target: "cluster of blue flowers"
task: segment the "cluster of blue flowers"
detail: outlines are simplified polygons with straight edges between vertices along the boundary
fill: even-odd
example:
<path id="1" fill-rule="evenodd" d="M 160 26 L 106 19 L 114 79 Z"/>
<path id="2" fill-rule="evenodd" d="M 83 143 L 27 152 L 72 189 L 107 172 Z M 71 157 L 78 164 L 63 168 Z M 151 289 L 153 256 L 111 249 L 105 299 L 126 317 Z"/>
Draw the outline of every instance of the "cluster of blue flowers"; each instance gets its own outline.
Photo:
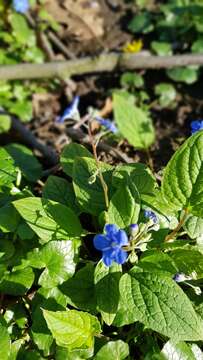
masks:
<path id="1" fill-rule="evenodd" d="M 25 13 L 28 11 L 30 4 L 29 6 L 29 1 L 27 0 L 13 0 L 13 8 L 14 8 L 16 12 L 24 14 Z"/>
<path id="2" fill-rule="evenodd" d="M 106 266 L 111 266 L 113 261 L 119 264 L 123 264 L 128 258 L 127 249 L 122 248 L 129 245 L 128 236 L 125 231 L 120 229 L 114 224 L 106 224 L 104 230 L 105 234 L 98 234 L 93 238 L 94 247 L 102 252 L 102 260 Z M 155 224 L 157 224 L 158 220 L 154 212 L 147 210 L 144 215 Z M 139 227 L 138 224 L 131 224 L 130 229 L 130 238 L 137 235 L 139 231 Z"/>
<path id="3" fill-rule="evenodd" d="M 193 134 L 200 130 L 203 130 L 203 120 L 194 120 L 196 121 L 192 121 L 191 124 L 191 133 Z"/>

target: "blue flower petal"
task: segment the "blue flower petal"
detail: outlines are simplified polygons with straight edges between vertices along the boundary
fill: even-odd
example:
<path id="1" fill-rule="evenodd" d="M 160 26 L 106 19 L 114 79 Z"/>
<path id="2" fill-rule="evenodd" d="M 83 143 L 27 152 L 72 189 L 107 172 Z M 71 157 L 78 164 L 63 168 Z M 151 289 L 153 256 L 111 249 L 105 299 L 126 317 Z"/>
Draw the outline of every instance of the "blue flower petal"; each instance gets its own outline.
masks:
<path id="1" fill-rule="evenodd" d="M 203 120 L 194 120 L 196 121 L 192 121 L 190 127 L 191 125 L 191 133 L 193 134 L 197 132 L 198 131 L 203 129 Z"/>
<path id="2" fill-rule="evenodd" d="M 125 263 L 127 259 L 128 254 L 127 253 L 127 252 L 121 249 L 119 249 L 114 256 L 114 259 L 116 263 L 121 264 Z"/>
<path id="3" fill-rule="evenodd" d="M 117 243 L 119 246 L 123 246 L 128 244 L 128 237 L 125 231 L 123 230 L 119 230 L 117 234 L 116 235 Z"/>
<path id="4" fill-rule="evenodd" d="M 118 225 L 112 224 L 106 224 L 104 228 L 105 231 L 108 236 L 111 236 L 116 234 L 119 230 L 120 229 L 116 226 Z"/>
<path id="5" fill-rule="evenodd" d="M 104 253 L 102 257 L 102 260 L 104 264 L 108 267 L 111 266 L 111 265 L 113 261 L 113 259 L 109 257 L 109 256 Z"/>
<path id="6" fill-rule="evenodd" d="M 115 249 L 109 248 L 108 250 L 104 251 L 103 250 L 103 254 L 102 259 L 105 265 L 107 266 L 111 266 L 112 262 L 113 262 L 115 253 Z"/>
<path id="7" fill-rule="evenodd" d="M 118 130 L 116 126 L 111 120 L 102 118 L 98 116 L 95 117 L 95 118 L 100 124 L 100 125 L 105 127 L 105 128 L 113 133 L 119 132 L 118 131 Z"/>
<path id="8" fill-rule="evenodd" d="M 111 242 L 109 238 L 104 235 L 100 234 L 99 234 L 95 236 L 93 240 L 94 246 L 97 250 L 104 251 L 110 249 L 110 244 Z"/>
<path id="9" fill-rule="evenodd" d="M 15 11 L 23 14 L 27 12 L 29 8 L 29 1 L 27 0 L 13 0 L 13 7 L 15 10 Z"/>
<path id="10" fill-rule="evenodd" d="M 67 107 L 63 113 L 63 115 L 61 117 L 57 118 L 57 122 L 62 123 L 66 120 L 74 118 L 74 117 L 78 112 L 78 107 L 80 98 L 79 96 L 75 96 L 71 104 Z"/>

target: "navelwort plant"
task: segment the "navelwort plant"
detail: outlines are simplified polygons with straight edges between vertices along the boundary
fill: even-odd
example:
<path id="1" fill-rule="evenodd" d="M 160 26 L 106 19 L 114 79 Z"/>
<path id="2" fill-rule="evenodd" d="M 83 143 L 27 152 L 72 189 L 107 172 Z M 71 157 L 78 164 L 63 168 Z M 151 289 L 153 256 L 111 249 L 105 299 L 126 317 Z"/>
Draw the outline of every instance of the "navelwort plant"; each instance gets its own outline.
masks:
<path id="1" fill-rule="evenodd" d="M 106 360 L 121 359 L 170 360 L 175 359 L 202 360 L 201 345 L 203 340 L 201 287 L 203 274 L 203 131 L 199 127 L 176 152 L 166 166 L 161 184 L 144 164 L 136 163 L 112 166 L 98 160 L 82 145 L 71 143 L 64 148 L 60 161 L 65 176 L 50 175 L 46 181 L 40 197 L 38 180 L 43 178 L 42 167 L 30 150 L 21 145 L 13 144 L 0 149 L 0 274 L 1 309 L 0 322 L 0 359 L 55 359 L 59 360 L 86 359 Z"/>

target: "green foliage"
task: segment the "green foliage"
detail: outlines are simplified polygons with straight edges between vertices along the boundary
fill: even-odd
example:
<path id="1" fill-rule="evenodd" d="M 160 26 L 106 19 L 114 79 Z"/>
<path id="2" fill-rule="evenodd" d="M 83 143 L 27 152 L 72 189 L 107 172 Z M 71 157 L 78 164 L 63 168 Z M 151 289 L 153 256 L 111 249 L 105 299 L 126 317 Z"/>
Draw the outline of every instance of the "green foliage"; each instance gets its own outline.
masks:
<path id="1" fill-rule="evenodd" d="M 168 341 L 164 346 L 161 352 L 161 355 L 163 355 L 163 359 L 170 360 L 174 359 L 174 357 L 177 357 L 177 359 L 196 360 L 201 359 L 202 355 L 201 349 L 196 345 L 189 345 L 183 342 L 176 343 L 178 342 L 175 341 Z"/>
<path id="2" fill-rule="evenodd" d="M 106 209 L 105 200 L 103 189 L 99 178 L 98 169 L 95 160 L 88 157 L 80 157 L 75 160 L 73 168 L 73 183 L 74 189 L 78 204 L 79 204 L 82 210 L 87 212 L 91 214 L 98 215 L 102 211 Z M 112 168 L 110 165 L 100 162 L 100 170 L 104 179 L 105 183 L 110 187 L 112 174 Z"/>
<path id="3" fill-rule="evenodd" d="M 64 205 L 44 199 L 34 197 L 30 198 L 29 197 L 14 201 L 13 204 L 19 213 L 26 222 L 31 228 L 40 238 L 42 242 L 47 242 L 50 240 L 69 238 L 77 237 L 81 235 L 81 227 L 79 221 L 77 217 L 72 210 Z"/>
<path id="4" fill-rule="evenodd" d="M 137 36 L 143 36 L 146 43 L 149 43 L 152 50 L 156 54 L 160 56 L 185 53 L 202 53 L 203 49 L 202 35 L 203 29 L 202 25 L 203 13 L 203 2 L 198 0 L 190 1 L 169 0 L 156 5 L 149 1 L 148 0 L 144 6 L 142 1 L 136 1 L 138 8 L 132 18 L 128 26 L 128 29 Z M 201 72 L 198 67 L 187 66 L 180 68 L 171 68 L 166 71 L 167 76 L 174 81 L 187 84 L 191 84 L 197 81 Z"/>
<path id="5" fill-rule="evenodd" d="M 13 143 L 0 148 L 0 319 L 0 360 L 28 360 L 32 359 L 81 360 L 85 359 L 106 360 L 175 360 L 202 360 L 203 323 L 202 289 L 203 265 L 203 132 L 202 129 L 190 137 L 180 146 L 161 172 L 157 174 L 142 163 L 106 164 L 102 153 L 98 160 L 84 145 L 73 143 L 65 146 L 60 157 L 60 171 L 45 177 L 46 163 L 42 162 L 25 146 Z M 113 148 L 115 142 L 121 140 L 120 150 L 128 141 L 127 148 L 130 154 L 133 146 L 144 162 L 150 147 L 156 152 L 155 134 L 152 115 L 157 125 L 157 113 L 150 110 L 155 106 L 157 111 L 168 108 L 173 111 L 180 96 L 177 92 L 184 86 L 196 82 L 202 70 L 195 66 L 170 69 L 166 71 L 167 78 L 151 87 L 151 77 L 142 72 L 125 72 L 120 79 L 121 90 L 113 89 L 113 105 L 114 119 L 119 132 L 107 138 Z M 201 1 L 171 0 L 157 6 L 154 1 L 138 0 L 135 3 L 136 13 L 127 26 L 129 30 L 143 41 L 144 49 L 149 49 L 159 56 L 163 56 L 187 52 L 202 53 L 203 49 L 202 33 L 203 5 Z M 0 20 L 0 64 L 17 64 L 21 62 L 41 63 L 46 60 L 37 35 L 42 31 L 59 30 L 59 26 L 43 7 L 43 1 L 29 3 L 35 6 L 36 28 L 31 28 L 26 16 L 16 13 L 4 2 L 0 1 L 0 10 L 3 15 Z M 39 83 L 13 81 L 0 83 L 0 130 L 1 138 L 11 127 L 11 114 L 18 116 L 24 123 L 32 118 L 32 94 L 44 91 Z M 128 243 L 120 246 L 121 239 L 114 234 L 110 244 L 106 228 L 106 224 L 114 224 L 127 235 Z M 125 263 L 114 256 L 118 248 L 127 255 Z M 94 247 L 94 236 L 100 234 L 99 245 L 105 242 L 102 251 Z M 115 260 L 109 268 L 103 263 L 106 254 Z M 46 89 L 54 88 L 53 82 L 49 85 L 45 83 Z M 179 139 L 171 139 L 172 145 L 176 145 Z M 93 135 L 100 137 L 93 125 Z M 152 210 L 155 214 L 156 221 L 149 215 Z"/>
<path id="6" fill-rule="evenodd" d="M 4 308 L 0 331 L 1 359 L 51 358 L 62 359 L 133 359 L 136 351 L 147 360 L 172 360 L 174 356 L 184 359 L 199 359 L 202 355 L 200 347 L 203 340 L 201 286 L 203 276 L 202 233 L 202 154 L 203 132 L 199 131 L 186 140 L 173 156 L 165 168 L 162 182 L 160 186 L 150 170 L 143 163 L 121 164 L 114 166 L 96 160 L 84 147 L 74 144 L 68 145 L 60 157 L 65 176 L 49 176 L 43 187 L 42 197 L 36 195 L 36 183 L 42 175 L 41 164 L 25 146 L 13 144 L 0 149 L 1 168 L 0 173 L 0 290 Z M 129 243 L 125 246 L 128 256 L 124 265 L 115 262 L 108 268 L 100 259 L 102 253 L 93 248 L 93 236 L 103 233 L 102 227 L 108 222 L 126 231 Z M 144 215 L 145 209 L 155 211 L 158 224 Z M 115 237 L 112 246 L 117 246 L 119 240 Z M 121 98 L 123 102 L 130 107 L 128 100 Z M 170 241 L 166 241 L 173 229 L 173 234 Z M 6 301 L 11 297 L 16 300 L 11 303 Z M 108 197 L 108 204 L 105 200 L 104 189 Z M 130 226 L 136 224 L 133 231 Z M 185 222 L 180 223 L 184 216 Z"/>
<path id="7" fill-rule="evenodd" d="M 94 274 L 96 296 L 98 309 L 101 313 L 103 319 L 107 325 L 111 325 L 115 317 L 118 306 L 119 296 L 119 282 L 121 275 L 121 267 L 116 264 L 108 268 L 101 262 L 95 267 L 95 276 Z"/>
<path id="8" fill-rule="evenodd" d="M 121 360 L 126 359 L 126 358 L 129 354 L 129 349 L 128 344 L 127 344 L 121 340 L 116 340 L 118 341 L 111 341 L 104 345 L 97 353 L 95 357 L 95 360 L 101 360 L 105 359 L 108 360 L 112 360 L 116 359 Z"/>
<path id="9" fill-rule="evenodd" d="M 153 126 L 152 121 L 148 114 L 141 109 L 136 107 L 137 106 L 132 105 L 126 97 L 121 94 L 114 94 L 114 107 L 115 119 L 118 127 L 121 133 L 128 141 L 132 145 L 137 148 L 146 149 L 154 142 L 155 138 L 154 130 Z"/>
<path id="10" fill-rule="evenodd" d="M 197 341 L 203 339 L 202 325 L 200 320 L 196 314 L 188 298 L 175 282 L 160 273 L 152 273 L 148 272 L 138 273 L 132 273 L 123 275 L 120 282 L 120 292 L 124 294 L 126 304 L 134 314 L 138 321 L 143 322 L 145 326 L 166 336 L 180 340 Z M 134 322 L 134 317 L 131 321 Z"/>
<path id="11" fill-rule="evenodd" d="M 203 138 L 203 131 L 199 131 L 186 141 L 174 155 L 168 164 L 165 170 L 162 187 L 164 196 L 167 201 L 174 209 L 179 210 L 184 209 L 196 216 L 203 217 L 203 209 L 202 205 L 203 201 L 202 183 L 203 169 L 203 150 L 202 146 Z"/>
<path id="12" fill-rule="evenodd" d="M 9 359 L 10 350 L 11 342 L 10 344 L 10 339 L 7 328 L 6 323 L 5 325 L 1 318 L 0 321 L 0 357 L 2 360 L 6 360 Z"/>
<path id="13" fill-rule="evenodd" d="M 160 42 L 154 41 L 151 43 L 151 47 L 152 49 L 157 55 L 162 56 L 168 55 L 172 55 L 171 44 L 166 42 Z"/>
<path id="14" fill-rule="evenodd" d="M 66 347 L 71 350 L 74 349 L 83 349 L 92 348 L 94 341 L 94 336 L 99 334 L 101 331 L 100 324 L 96 317 L 84 312 L 74 310 L 55 312 L 44 310 L 43 309 L 43 313 L 49 328 L 58 345 L 64 347 Z"/>
<path id="15" fill-rule="evenodd" d="M 11 120 L 9 116 L 7 115 L 0 115 L 0 134 L 6 132 L 10 129 L 11 125 Z"/>
<path id="16" fill-rule="evenodd" d="M 183 67 L 181 68 L 174 68 L 167 70 L 167 75 L 173 80 L 179 82 L 183 82 L 187 84 L 191 84 L 197 81 L 198 77 L 198 68 L 196 67 Z"/>
<path id="17" fill-rule="evenodd" d="M 166 83 L 162 83 L 155 86 L 155 94 L 159 96 L 159 103 L 162 108 L 166 107 L 170 105 L 172 105 L 175 100 L 176 96 L 176 91 L 173 85 Z"/>
<path id="18" fill-rule="evenodd" d="M 107 214 L 108 223 L 116 224 L 121 228 L 125 228 L 125 227 L 137 222 L 138 220 L 140 209 L 140 200 L 138 191 L 136 187 L 133 183 L 126 185 L 121 184 L 120 186 L 114 194 L 111 199 L 109 207 Z"/>

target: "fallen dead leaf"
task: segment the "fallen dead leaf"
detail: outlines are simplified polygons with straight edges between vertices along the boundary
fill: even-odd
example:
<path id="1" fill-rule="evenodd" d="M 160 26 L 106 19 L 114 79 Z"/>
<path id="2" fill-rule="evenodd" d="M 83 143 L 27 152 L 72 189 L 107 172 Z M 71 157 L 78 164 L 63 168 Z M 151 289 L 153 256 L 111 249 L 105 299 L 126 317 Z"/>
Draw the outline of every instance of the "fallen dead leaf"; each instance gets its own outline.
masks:
<path id="1" fill-rule="evenodd" d="M 53 16 L 56 21 L 62 24 L 66 24 L 70 33 L 77 37 L 79 41 L 87 41 L 103 36 L 104 32 L 104 20 L 101 13 L 101 7 L 99 1 L 93 0 L 63 0 L 63 7 L 59 5 L 56 0 L 46 0 L 45 5 L 46 10 Z"/>
<path id="2" fill-rule="evenodd" d="M 60 110 L 59 94 L 43 93 L 35 93 L 32 98 L 33 112 L 35 117 L 39 118 L 42 117 L 46 119 L 48 119 L 56 116 L 56 115 Z"/>

